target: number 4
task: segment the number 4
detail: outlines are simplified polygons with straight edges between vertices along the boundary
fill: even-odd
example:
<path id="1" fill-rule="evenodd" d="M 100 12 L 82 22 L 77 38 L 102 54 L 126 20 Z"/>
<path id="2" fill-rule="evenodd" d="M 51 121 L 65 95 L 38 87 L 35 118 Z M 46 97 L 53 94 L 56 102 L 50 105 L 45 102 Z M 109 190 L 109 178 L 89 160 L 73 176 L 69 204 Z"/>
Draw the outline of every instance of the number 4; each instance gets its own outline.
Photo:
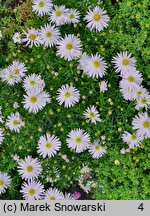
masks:
<path id="1" fill-rule="evenodd" d="M 139 210 L 143 211 L 144 210 L 143 203 L 141 203 L 138 208 Z"/>

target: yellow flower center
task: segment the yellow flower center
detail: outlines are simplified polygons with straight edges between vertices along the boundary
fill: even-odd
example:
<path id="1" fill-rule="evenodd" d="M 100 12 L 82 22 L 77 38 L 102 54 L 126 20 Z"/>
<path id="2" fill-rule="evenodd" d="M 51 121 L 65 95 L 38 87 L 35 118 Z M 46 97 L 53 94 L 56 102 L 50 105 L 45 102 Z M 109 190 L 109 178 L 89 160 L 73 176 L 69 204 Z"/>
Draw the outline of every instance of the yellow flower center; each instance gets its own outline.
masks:
<path id="1" fill-rule="evenodd" d="M 100 21 L 101 17 L 102 16 L 98 13 L 95 13 L 93 17 L 93 20 L 96 21 Z"/>
<path id="2" fill-rule="evenodd" d="M 33 196 L 35 193 L 35 189 L 32 188 L 28 190 L 28 194 L 31 196 Z"/>
<path id="3" fill-rule="evenodd" d="M 144 129 L 145 128 L 149 128 L 150 127 L 150 123 L 148 121 L 144 121 L 143 124 Z"/>
<path id="4" fill-rule="evenodd" d="M 13 125 L 18 125 L 19 123 L 19 121 L 17 120 L 13 120 Z"/>
<path id="5" fill-rule="evenodd" d="M 93 63 L 93 64 L 95 68 L 99 68 L 100 66 L 100 62 L 97 60 L 96 59 Z"/>
<path id="6" fill-rule="evenodd" d="M 143 92 L 139 91 L 135 94 L 138 96 L 140 96 L 142 93 Z"/>
<path id="7" fill-rule="evenodd" d="M 14 77 L 12 74 L 9 74 L 8 78 L 11 79 Z"/>
<path id="8" fill-rule="evenodd" d="M 33 171 L 33 167 L 30 165 L 29 164 L 26 168 L 27 173 L 28 172 L 32 172 Z"/>
<path id="9" fill-rule="evenodd" d="M 73 47 L 74 46 L 70 43 L 67 43 L 66 45 L 66 49 L 70 51 Z"/>
<path id="10" fill-rule="evenodd" d="M 58 17 L 62 15 L 62 12 L 60 10 L 56 10 L 55 13 L 56 16 Z"/>
<path id="11" fill-rule="evenodd" d="M 81 144 L 82 141 L 80 137 L 77 137 L 75 140 L 76 144 Z"/>
<path id="12" fill-rule="evenodd" d="M 36 37 L 36 35 L 34 34 L 30 34 L 29 38 L 30 40 L 34 40 Z"/>
<path id="13" fill-rule="evenodd" d="M 67 91 L 66 93 L 65 91 L 65 97 L 68 98 L 71 96 L 71 93 Z"/>
<path id="14" fill-rule="evenodd" d="M 2 180 L 0 180 L 0 187 L 4 186 L 4 181 Z"/>
<path id="15" fill-rule="evenodd" d="M 49 32 L 46 32 L 45 36 L 48 38 L 52 37 L 52 32 L 48 31 Z"/>
<path id="16" fill-rule="evenodd" d="M 32 96 L 30 99 L 31 104 L 32 103 L 35 103 L 37 101 L 37 97 L 36 96 Z"/>
<path id="17" fill-rule="evenodd" d="M 16 69 L 14 70 L 15 74 L 19 74 L 20 72 L 20 70 L 18 69 Z"/>
<path id="18" fill-rule="evenodd" d="M 53 196 L 52 196 L 48 199 L 51 200 L 55 200 L 57 199 Z"/>
<path id="19" fill-rule="evenodd" d="M 129 65 L 129 60 L 127 59 L 123 59 L 122 62 L 123 65 L 125 66 Z"/>
<path id="20" fill-rule="evenodd" d="M 128 76 L 128 81 L 130 82 L 134 82 L 135 80 L 136 79 L 132 76 Z"/>
<path id="21" fill-rule="evenodd" d="M 45 5 L 43 1 L 40 1 L 38 4 L 38 6 L 41 8 L 45 6 L 43 5 Z"/>
<path id="22" fill-rule="evenodd" d="M 96 145 L 95 148 L 96 151 L 99 151 L 100 147 L 99 145 Z"/>
<path id="23" fill-rule="evenodd" d="M 70 19 L 74 19 L 75 18 L 74 14 L 70 14 Z"/>
<path id="24" fill-rule="evenodd" d="M 30 86 L 34 86 L 36 84 L 35 80 L 30 80 L 29 83 Z"/>
<path id="25" fill-rule="evenodd" d="M 90 112 L 89 114 L 91 118 L 95 118 L 95 113 L 94 112 Z"/>
<path id="26" fill-rule="evenodd" d="M 141 101 L 142 104 L 146 104 L 147 103 L 147 99 L 145 98 L 144 97 Z"/>
<path id="27" fill-rule="evenodd" d="M 131 136 L 131 140 L 136 140 L 137 138 L 138 137 L 134 134 L 132 135 Z"/>
<path id="28" fill-rule="evenodd" d="M 52 143 L 46 143 L 45 146 L 46 149 L 50 149 L 52 145 L 50 144 Z"/>

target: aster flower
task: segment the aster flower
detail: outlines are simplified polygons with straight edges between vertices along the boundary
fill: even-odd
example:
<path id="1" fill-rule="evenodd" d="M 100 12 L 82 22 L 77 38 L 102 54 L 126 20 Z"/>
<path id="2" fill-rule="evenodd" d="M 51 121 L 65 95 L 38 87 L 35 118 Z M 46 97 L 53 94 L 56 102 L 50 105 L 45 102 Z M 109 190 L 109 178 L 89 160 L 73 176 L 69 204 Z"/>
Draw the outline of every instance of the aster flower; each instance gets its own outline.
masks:
<path id="1" fill-rule="evenodd" d="M 0 144 L 3 142 L 4 138 L 3 131 L 1 127 L 0 129 Z"/>
<path id="2" fill-rule="evenodd" d="M 94 77 L 98 78 L 99 77 L 103 77 L 105 75 L 107 66 L 105 60 L 104 62 L 103 58 L 101 58 L 99 54 L 95 54 L 97 55 L 91 55 L 87 60 L 85 63 L 84 72 L 86 72 L 87 73 L 89 77 Z"/>
<path id="3" fill-rule="evenodd" d="M 104 92 L 103 93 L 107 91 L 108 89 L 107 82 L 103 80 L 103 81 L 100 82 L 100 92 Z"/>
<path id="4" fill-rule="evenodd" d="M 68 108 L 69 107 L 73 106 L 77 103 L 79 102 L 80 94 L 78 90 L 74 87 L 71 84 L 70 87 L 67 83 L 66 85 L 62 85 L 61 88 L 59 88 L 57 92 L 57 96 L 56 98 L 60 106 L 61 105 L 64 103 L 64 106 Z"/>
<path id="5" fill-rule="evenodd" d="M 41 27 L 41 29 L 39 31 L 39 37 L 41 41 L 41 45 L 42 44 L 46 47 L 50 47 L 54 45 L 56 45 L 56 42 L 57 44 L 59 37 L 60 39 L 60 33 L 58 29 L 56 27 L 49 24 L 47 24 L 43 27 Z"/>
<path id="6" fill-rule="evenodd" d="M 138 110 L 141 108 L 145 108 L 147 110 L 149 107 L 150 109 L 150 95 L 145 93 L 146 94 L 142 94 L 144 95 L 142 96 L 136 100 L 136 104 L 135 108 Z"/>
<path id="7" fill-rule="evenodd" d="M 81 54 L 81 47 L 82 47 L 80 39 L 75 36 L 76 35 L 68 34 L 70 35 L 65 35 L 65 38 L 61 38 L 57 44 L 57 53 L 60 57 L 65 59 L 66 60 L 71 61 L 69 60 L 77 59 Z"/>
<path id="8" fill-rule="evenodd" d="M 103 156 L 106 152 L 106 147 L 103 147 L 100 145 L 98 140 L 95 140 L 93 144 L 91 146 L 90 144 L 89 151 L 92 156 L 92 157 L 97 159 Z"/>
<path id="9" fill-rule="evenodd" d="M 26 91 L 28 91 L 29 89 L 36 88 L 40 88 L 38 89 L 43 90 L 44 86 L 45 88 L 45 83 L 43 79 L 42 80 L 41 76 L 34 73 L 33 74 L 26 76 L 24 80 L 23 81 L 23 86 Z"/>
<path id="10" fill-rule="evenodd" d="M 121 74 L 125 74 L 127 72 L 131 70 L 135 70 L 136 65 L 136 61 L 135 58 L 131 57 L 131 52 L 129 55 L 127 51 L 124 51 L 120 53 L 117 53 L 117 56 L 114 57 L 112 61 L 112 63 L 113 63 L 117 73 L 121 72 Z"/>
<path id="11" fill-rule="evenodd" d="M 40 45 L 39 32 L 39 30 L 37 30 L 34 28 L 29 28 L 31 29 L 27 29 L 27 31 L 23 31 L 24 39 L 23 37 L 22 42 L 26 43 L 25 46 L 29 46 L 29 44 L 31 48 L 33 45 L 38 46 Z"/>
<path id="12" fill-rule="evenodd" d="M 21 43 L 21 34 L 18 32 L 17 32 L 13 35 L 13 39 L 14 43 L 22 44 Z"/>
<path id="13" fill-rule="evenodd" d="M 126 100 L 133 101 L 135 99 L 134 95 L 134 91 L 132 90 L 128 87 L 124 85 L 122 85 L 120 89 L 120 93 L 121 92 L 124 99 Z"/>
<path id="14" fill-rule="evenodd" d="M 44 197 L 44 199 L 49 200 L 62 200 L 63 198 L 63 193 L 61 192 L 56 188 L 50 188 L 45 192 Z"/>
<path id="15" fill-rule="evenodd" d="M 73 199 L 75 200 L 79 200 L 81 197 L 81 193 L 76 191 L 74 191 L 72 195 Z"/>
<path id="16" fill-rule="evenodd" d="M 95 30 L 99 32 L 101 31 L 106 27 L 108 26 L 109 16 L 107 15 L 107 11 L 102 9 L 99 7 L 95 7 L 95 8 L 91 10 L 91 9 L 89 10 L 84 18 L 84 19 L 87 23 L 87 28 L 88 28 L 92 31 L 93 29 L 97 29 Z"/>
<path id="17" fill-rule="evenodd" d="M 78 12 L 76 9 L 69 9 L 68 14 L 67 12 L 68 17 L 68 21 L 66 22 L 70 23 L 74 23 L 74 24 L 79 22 L 80 16 L 79 10 Z"/>
<path id="18" fill-rule="evenodd" d="M 12 131 L 19 132 L 21 128 L 22 127 L 26 124 L 25 123 L 22 119 L 22 118 L 19 113 L 20 112 L 15 112 L 17 113 L 12 113 L 7 117 L 6 126 Z"/>
<path id="19" fill-rule="evenodd" d="M 52 1 L 50 0 L 33 0 L 32 3 L 33 1 L 32 10 L 37 14 L 39 15 L 37 16 L 42 16 L 49 13 L 52 7 Z"/>
<path id="20" fill-rule="evenodd" d="M 1 123 L 5 122 L 3 121 L 2 110 L 1 112 L 2 108 L 0 105 L 0 123 Z"/>
<path id="21" fill-rule="evenodd" d="M 49 14 L 50 14 L 49 20 L 54 23 L 58 26 L 62 25 L 66 23 L 67 23 L 68 19 L 68 9 L 66 9 L 66 7 L 64 5 L 60 6 L 54 5 L 54 9 L 51 10 Z"/>
<path id="22" fill-rule="evenodd" d="M 74 199 L 71 193 L 65 193 L 63 199 L 66 200 L 74 200 Z"/>
<path id="23" fill-rule="evenodd" d="M 133 129 L 137 130 L 137 135 L 145 138 L 150 138 L 150 118 L 149 118 L 147 113 L 146 112 L 144 113 L 140 113 L 133 118 L 132 125 L 133 125 Z"/>
<path id="24" fill-rule="evenodd" d="M 11 70 L 10 67 L 7 68 L 0 71 L 0 76 L 3 82 L 4 80 L 8 85 L 12 86 L 16 83 L 18 82 L 16 75 L 14 72 L 14 71 Z"/>
<path id="25" fill-rule="evenodd" d="M 122 136 L 123 141 L 127 143 L 128 144 L 130 149 L 134 148 L 135 146 L 138 147 L 139 147 L 139 146 L 141 143 L 143 139 L 143 137 L 139 136 L 135 133 L 131 134 L 131 133 L 125 131 Z"/>
<path id="26" fill-rule="evenodd" d="M 54 135 L 46 134 L 46 136 L 41 136 L 38 142 L 38 146 L 37 147 L 38 151 L 37 152 L 45 158 L 47 155 L 49 158 L 52 157 L 57 154 L 57 150 L 58 152 L 61 146 L 61 143 L 59 139 L 55 136 Z"/>
<path id="27" fill-rule="evenodd" d="M 88 53 L 83 53 L 80 58 L 79 61 L 78 69 L 83 70 L 84 70 L 84 69 L 86 65 L 86 63 L 89 58 L 90 57 L 86 54 Z"/>
<path id="28" fill-rule="evenodd" d="M 137 88 L 134 92 L 134 98 L 137 99 L 138 99 L 144 96 L 145 95 L 149 95 L 149 93 L 146 88 L 142 87 L 144 86 L 139 86 L 138 89 Z"/>
<path id="29" fill-rule="evenodd" d="M 31 200 L 29 201 L 36 200 L 41 200 L 44 193 L 44 186 L 39 182 L 32 179 L 30 180 L 26 183 L 27 182 L 23 182 L 23 184 L 22 184 L 20 192 L 21 192 L 24 199 L 27 200 Z"/>
<path id="30" fill-rule="evenodd" d="M 24 63 L 22 62 L 17 61 L 13 61 L 11 65 L 10 64 L 10 69 L 13 73 L 14 72 L 17 82 L 20 82 L 25 75 L 25 74 L 27 71 L 27 69 Z"/>
<path id="31" fill-rule="evenodd" d="M 38 178 L 38 177 L 41 173 L 42 172 L 42 168 L 41 164 L 37 158 L 32 158 L 31 156 L 27 156 L 23 161 L 23 159 L 19 160 L 18 165 L 18 171 L 22 178 L 26 180 L 28 179 L 37 178 Z"/>
<path id="32" fill-rule="evenodd" d="M 137 89 L 138 89 L 141 84 L 143 80 L 142 76 L 138 71 L 134 70 L 126 72 L 123 76 L 123 78 L 120 82 L 120 88 L 124 88 L 124 87 L 128 88 L 132 91 L 136 90 Z"/>
<path id="33" fill-rule="evenodd" d="M 24 99 L 23 104 L 24 102 L 24 108 L 28 110 L 29 110 L 29 112 L 37 113 L 39 110 L 43 109 L 46 105 L 46 103 L 50 103 L 51 100 L 50 97 L 49 93 L 45 92 L 47 91 L 42 91 L 38 88 L 34 88 L 29 90 L 25 93 L 28 95 L 24 95 Z"/>
<path id="34" fill-rule="evenodd" d="M 67 144 L 68 148 L 69 148 L 76 151 L 78 153 L 80 153 L 89 148 L 90 142 L 90 135 L 88 133 L 81 129 L 75 129 L 73 130 L 68 134 L 66 142 L 67 142 Z"/>
<path id="35" fill-rule="evenodd" d="M 90 108 L 89 106 L 83 114 L 85 118 L 90 120 L 92 123 L 96 124 L 96 122 L 101 122 L 100 116 L 99 112 L 98 112 L 96 107 L 95 106 L 91 106 Z"/>
<path id="36" fill-rule="evenodd" d="M 11 180 L 10 176 L 6 173 L 4 173 L 0 171 L 0 194 L 5 193 L 6 189 L 7 189 L 11 182 Z"/>

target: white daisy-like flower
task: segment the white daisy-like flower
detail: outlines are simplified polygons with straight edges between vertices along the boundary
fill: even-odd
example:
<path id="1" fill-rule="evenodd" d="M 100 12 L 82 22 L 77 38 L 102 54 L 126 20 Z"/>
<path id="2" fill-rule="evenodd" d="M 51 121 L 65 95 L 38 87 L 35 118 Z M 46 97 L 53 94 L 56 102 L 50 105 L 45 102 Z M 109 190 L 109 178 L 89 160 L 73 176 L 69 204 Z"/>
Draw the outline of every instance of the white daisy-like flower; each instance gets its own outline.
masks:
<path id="1" fill-rule="evenodd" d="M 24 38 L 22 40 L 23 43 L 26 43 L 25 46 L 29 46 L 29 44 L 31 48 L 33 45 L 38 46 L 40 45 L 39 32 L 39 30 L 35 30 L 37 29 L 31 27 L 30 29 L 27 29 L 27 31 L 23 31 Z"/>
<path id="2" fill-rule="evenodd" d="M 56 42 L 57 44 L 59 37 L 60 39 L 60 32 L 56 27 L 49 24 L 47 24 L 43 27 L 41 27 L 41 29 L 39 31 L 39 37 L 41 41 L 41 45 L 42 44 L 46 47 L 50 47 L 54 45 L 56 45 Z"/>
<path id="3" fill-rule="evenodd" d="M 3 142 L 4 138 L 3 131 L 1 127 L 0 129 L 0 144 Z"/>
<path id="4" fill-rule="evenodd" d="M 27 90 L 26 94 L 28 95 L 24 95 L 24 99 L 23 104 L 24 102 L 24 108 L 28 110 L 29 110 L 29 112 L 37 113 L 38 111 L 43 109 L 46 105 L 46 103 L 50 103 L 51 101 L 50 95 L 46 91 L 42 91 L 38 88 L 32 88 L 34 89 Z"/>
<path id="5" fill-rule="evenodd" d="M 1 112 L 2 108 L 0 105 L 0 123 L 1 123 L 5 122 L 3 120 L 2 110 Z"/>
<path id="6" fill-rule="evenodd" d="M 90 77 L 94 77 L 98 78 L 99 77 L 103 77 L 105 75 L 107 67 L 106 63 L 103 59 L 99 54 L 94 54 L 96 55 L 91 55 L 87 60 L 84 68 L 84 72 L 87 73 L 88 76 Z"/>
<path id="7" fill-rule="evenodd" d="M 124 84 L 124 87 L 123 85 L 121 89 L 120 87 L 120 91 L 124 99 L 127 100 L 131 101 L 135 100 L 134 93 L 134 92 L 132 89 L 131 91 L 129 87 L 127 88 Z"/>
<path id="8" fill-rule="evenodd" d="M 53 8 L 50 12 L 50 15 L 49 20 L 54 23 L 58 26 L 63 25 L 66 23 L 67 23 L 68 19 L 68 9 L 66 9 L 66 7 L 64 5 L 60 6 L 54 5 L 54 10 Z"/>
<path id="9" fill-rule="evenodd" d="M 113 63 L 117 73 L 125 74 L 127 72 L 131 70 L 135 70 L 136 65 L 136 61 L 134 57 L 131 57 L 131 52 L 129 55 L 127 51 L 124 51 L 120 53 L 117 53 L 117 56 L 114 57 L 112 61 L 112 63 Z"/>
<path id="10" fill-rule="evenodd" d="M 39 89 L 43 90 L 44 86 L 45 88 L 45 84 L 44 80 L 40 77 L 42 76 L 33 73 L 33 74 L 26 76 L 24 80 L 23 81 L 23 86 L 26 91 L 33 88 L 39 88 Z"/>
<path id="11" fill-rule="evenodd" d="M 33 1 L 32 10 L 37 14 L 39 15 L 37 16 L 42 16 L 49 13 L 52 7 L 52 1 L 50 0 L 33 0 L 32 3 Z"/>
<path id="12" fill-rule="evenodd" d="M 140 113 L 134 117 L 133 122 L 132 120 L 133 129 L 137 130 L 137 135 L 142 137 L 143 136 L 145 138 L 150 138 L 150 118 L 148 117 L 148 113 L 144 112 L 146 113 Z"/>
<path id="13" fill-rule="evenodd" d="M 6 126 L 12 131 L 19 132 L 21 128 L 21 127 L 25 126 L 25 122 L 23 121 L 21 116 L 20 116 L 19 112 L 15 112 L 17 113 L 11 113 L 7 118 L 6 122 Z"/>
<path id="14" fill-rule="evenodd" d="M 80 14 L 78 10 L 74 9 L 69 9 L 68 14 L 68 18 L 67 22 L 70 23 L 74 23 L 74 24 L 79 22 L 80 16 Z"/>
<path id="15" fill-rule="evenodd" d="M 66 193 L 66 191 L 63 197 L 63 200 L 74 200 L 74 199 L 71 193 Z"/>
<path id="16" fill-rule="evenodd" d="M 103 81 L 100 82 L 100 92 L 106 92 L 108 89 L 107 82 L 103 80 Z"/>
<path id="17" fill-rule="evenodd" d="M 57 94 L 56 100 L 58 101 L 59 105 L 62 105 L 64 102 L 64 106 L 67 108 L 73 106 L 77 103 L 78 103 L 80 98 L 80 94 L 78 90 L 76 88 L 71 85 L 65 84 L 67 85 L 62 85 L 61 88 L 58 89 Z"/>
<path id="18" fill-rule="evenodd" d="M 14 43 L 22 44 L 21 43 L 21 34 L 18 32 L 17 32 L 13 35 L 13 39 Z"/>
<path id="19" fill-rule="evenodd" d="M 90 57 L 86 54 L 88 53 L 83 53 L 80 58 L 79 61 L 78 69 L 80 70 L 84 70 L 84 69 L 86 65 L 86 63 L 89 58 Z"/>
<path id="20" fill-rule="evenodd" d="M 14 73 L 16 77 L 17 82 L 20 82 L 25 75 L 25 74 L 27 71 L 27 69 L 24 63 L 22 62 L 17 61 L 13 61 L 11 65 L 10 64 L 10 69 L 13 73 L 14 71 Z"/>
<path id="21" fill-rule="evenodd" d="M 108 26 L 109 16 L 107 15 L 107 11 L 102 9 L 101 8 L 96 6 L 95 8 L 91 10 L 91 9 L 89 10 L 84 18 L 84 19 L 87 23 L 87 28 L 88 28 L 92 31 L 94 29 L 96 29 L 97 32 L 98 30 L 98 32 L 103 30 L 104 28 Z"/>
<path id="22" fill-rule="evenodd" d="M 18 171 L 22 178 L 23 179 L 28 180 L 26 179 L 38 178 L 42 171 L 42 167 L 41 164 L 37 158 L 33 158 L 30 156 L 26 156 L 24 160 L 22 159 L 18 161 Z"/>
<path id="23" fill-rule="evenodd" d="M 149 93 L 146 88 L 145 88 L 141 85 L 142 86 L 138 86 L 140 87 L 134 91 L 134 97 L 135 99 L 139 99 L 139 98 L 144 96 L 145 94 L 148 95 L 149 95 Z"/>
<path id="24" fill-rule="evenodd" d="M 11 177 L 6 173 L 4 173 L 0 171 L 0 194 L 5 193 L 6 190 L 11 183 Z"/>
<path id="25" fill-rule="evenodd" d="M 100 145 L 98 140 L 95 140 L 93 144 L 91 146 L 90 144 L 89 151 L 92 156 L 92 157 L 97 159 L 101 157 L 106 153 L 106 149 L 108 148 L 104 147 L 103 147 Z"/>
<path id="26" fill-rule="evenodd" d="M 125 87 L 130 89 L 132 91 L 137 90 L 141 84 L 143 80 L 142 76 L 138 71 L 134 70 L 126 72 L 122 77 L 124 78 L 120 81 L 120 88 L 125 88 Z"/>
<path id="27" fill-rule="evenodd" d="M 98 112 L 96 107 L 95 106 L 91 106 L 87 108 L 83 114 L 85 118 L 89 120 L 93 123 L 96 124 L 96 122 L 101 122 L 100 116 L 99 112 Z"/>
<path id="28" fill-rule="evenodd" d="M 141 108 L 145 108 L 147 110 L 149 107 L 150 109 L 150 95 L 145 93 L 146 94 L 142 94 L 144 95 L 136 100 L 136 104 L 135 108 L 138 110 Z"/>
<path id="29" fill-rule="evenodd" d="M 76 151 L 78 153 L 80 153 L 89 148 L 90 144 L 90 135 L 86 132 L 83 130 L 79 128 L 80 129 L 75 129 L 70 132 L 67 137 L 68 137 L 66 141 L 67 143 L 68 148 L 69 148 Z"/>
<path id="30" fill-rule="evenodd" d="M 24 199 L 27 200 L 31 200 L 29 201 L 36 200 L 41 200 L 43 198 L 44 190 L 44 186 L 39 182 L 35 180 L 32 179 L 30 180 L 26 183 L 27 182 L 23 182 L 23 184 L 22 184 L 20 192 L 21 192 Z"/>
<path id="31" fill-rule="evenodd" d="M 37 151 L 44 159 L 47 155 L 49 158 L 54 156 L 55 155 L 56 155 L 59 150 L 61 146 L 61 142 L 60 141 L 56 136 L 48 134 L 44 135 L 46 136 L 41 136 L 38 142 L 38 146 L 37 147 L 38 151 Z"/>
<path id="32" fill-rule="evenodd" d="M 4 80 L 8 85 L 12 86 L 16 83 L 18 82 L 16 75 L 10 68 L 10 67 L 7 68 L 0 71 L 0 76 L 3 82 Z"/>
<path id="33" fill-rule="evenodd" d="M 81 40 L 74 35 L 70 34 L 69 35 L 65 35 L 65 37 L 60 39 L 58 43 L 57 44 L 57 53 L 60 57 L 65 59 L 66 60 L 71 61 L 69 60 L 77 59 L 81 54 L 82 49 Z"/>
<path id="34" fill-rule="evenodd" d="M 45 192 L 44 197 L 44 201 L 45 199 L 48 200 L 62 200 L 64 198 L 63 193 L 56 188 L 50 188 Z"/>
<path id="35" fill-rule="evenodd" d="M 131 134 L 131 133 L 125 131 L 122 136 L 123 141 L 127 143 L 128 144 L 130 149 L 133 149 L 136 145 L 136 147 L 140 147 L 139 146 L 141 143 L 143 139 L 143 137 L 139 136 L 135 133 Z"/>

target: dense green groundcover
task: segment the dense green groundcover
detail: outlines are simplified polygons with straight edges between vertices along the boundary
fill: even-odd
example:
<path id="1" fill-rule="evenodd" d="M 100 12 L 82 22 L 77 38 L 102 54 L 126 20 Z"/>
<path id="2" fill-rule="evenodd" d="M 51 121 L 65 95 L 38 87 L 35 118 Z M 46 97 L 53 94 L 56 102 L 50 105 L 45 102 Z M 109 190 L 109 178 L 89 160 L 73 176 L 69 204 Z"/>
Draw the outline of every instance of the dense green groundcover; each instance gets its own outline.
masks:
<path id="1" fill-rule="evenodd" d="M 118 87 L 119 77 L 115 72 L 111 62 L 112 57 L 122 50 L 127 50 L 136 58 L 138 70 L 142 73 L 144 80 L 143 84 L 148 90 L 150 82 L 150 74 L 149 53 L 150 38 L 148 34 L 150 25 L 150 17 L 148 11 L 149 0 L 145 0 L 141 1 L 137 0 L 105 0 L 101 1 L 101 5 L 106 9 L 110 19 L 109 26 L 100 33 L 92 32 L 85 28 L 85 23 L 81 21 L 75 29 L 70 25 L 65 25 L 60 28 L 62 36 L 69 32 L 75 34 L 79 33 L 83 44 L 83 51 L 89 53 L 94 53 L 98 52 L 106 60 L 108 67 L 107 73 L 104 78 L 109 83 L 109 90 L 105 93 L 99 93 L 99 83 L 100 79 L 92 79 L 85 76 L 82 77 L 82 72 L 77 72 L 77 61 L 68 62 L 60 58 L 55 55 L 55 48 L 51 48 L 43 49 L 43 46 L 29 48 L 14 43 L 12 39 L 14 32 L 25 30 L 31 26 L 37 28 L 45 24 L 48 20 L 48 16 L 39 17 L 34 14 L 31 9 L 31 1 L 13 1 L 14 0 L 3 1 L 0 5 L 0 9 L 2 16 L 0 26 L 3 36 L 0 47 L 2 51 L 0 59 L 0 68 L 4 68 L 10 65 L 16 59 L 24 62 L 28 69 L 28 74 L 35 73 L 39 73 L 46 82 L 45 90 L 51 93 L 52 103 L 48 104 L 44 109 L 36 114 L 32 114 L 23 108 L 22 100 L 24 91 L 21 84 L 17 84 L 12 87 L 1 81 L 0 82 L 0 105 L 2 106 L 4 119 L 12 112 L 17 112 L 13 107 L 13 102 L 18 102 L 21 107 L 17 109 L 25 122 L 25 127 L 18 133 L 12 132 L 3 125 L 5 135 L 5 139 L 2 145 L 0 145 L 0 170 L 9 174 L 12 178 L 12 182 L 5 195 L 0 198 L 13 199 L 21 199 L 19 192 L 22 181 L 16 169 L 18 163 L 13 159 L 13 155 L 16 154 L 23 158 L 28 155 L 39 158 L 42 162 L 43 171 L 40 180 L 46 188 L 55 186 L 63 191 L 69 191 L 78 190 L 78 181 L 80 174 L 80 169 L 85 165 L 91 169 L 91 179 L 96 183 L 91 190 L 90 194 L 90 198 L 95 199 L 150 199 L 150 187 L 149 183 L 150 177 L 150 139 L 145 139 L 140 147 L 136 148 L 125 154 L 121 154 L 119 150 L 128 146 L 123 142 L 121 136 L 124 131 L 132 131 L 132 119 L 137 113 L 134 107 L 136 103 L 126 101 L 123 99 Z M 99 159 L 93 159 L 88 152 L 78 154 L 70 151 L 66 145 L 66 136 L 73 128 L 81 128 L 87 131 L 90 135 L 92 141 L 105 135 L 106 137 L 107 154 Z M 57 155 L 50 159 L 43 159 L 37 155 L 36 148 L 39 137 L 48 132 L 52 133 L 59 137 L 62 143 L 61 149 Z M 67 83 L 73 83 L 81 93 L 80 103 L 73 107 L 67 109 L 57 103 L 56 98 L 57 89 L 62 85 Z M 97 0 L 84 1 L 78 0 L 54 0 L 53 3 L 60 5 L 64 4 L 68 7 L 72 7 L 79 9 L 82 17 L 86 12 L 89 5 L 96 6 Z M 87 123 L 83 116 L 83 113 L 86 107 L 95 104 L 100 111 L 100 114 L 103 121 L 97 124 Z M 46 181 L 47 175 L 56 180 L 53 184 Z M 60 155 L 68 155 L 69 163 L 62 159 Z M 59 73 L 58 77 L 54 76 L 54 71 Z M 60 174 L 59 179 L 56 179 L 56 173 Z"/>

